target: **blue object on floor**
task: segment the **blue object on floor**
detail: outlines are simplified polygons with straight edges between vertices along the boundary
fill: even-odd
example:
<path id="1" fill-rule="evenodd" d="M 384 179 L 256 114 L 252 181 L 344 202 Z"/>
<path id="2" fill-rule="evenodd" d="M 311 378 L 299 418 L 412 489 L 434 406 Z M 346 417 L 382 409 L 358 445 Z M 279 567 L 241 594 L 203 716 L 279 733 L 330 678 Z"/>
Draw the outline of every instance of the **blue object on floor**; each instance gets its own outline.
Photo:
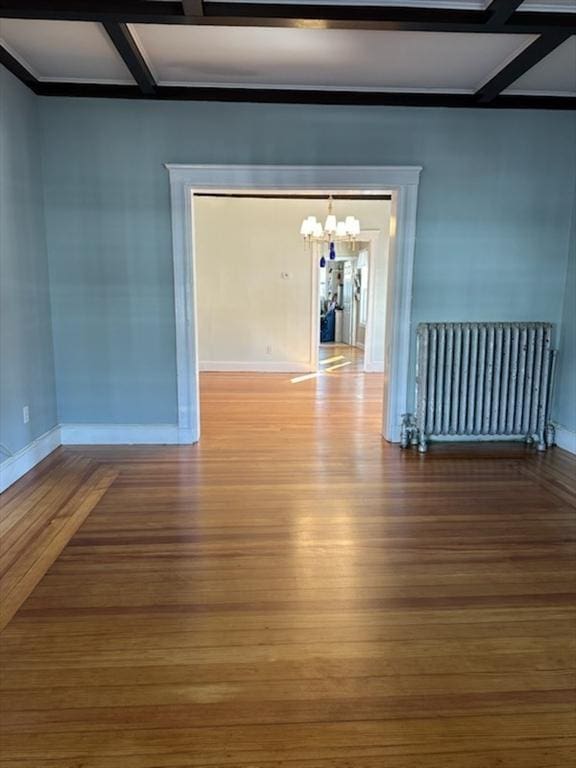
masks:
<path id="1" fill-rule="evenodd" d="M 335 310 L 330 310 L 321 318 L 320 337 L 320 342 L 323 343 L 334 342 L 335 338 Z"/>

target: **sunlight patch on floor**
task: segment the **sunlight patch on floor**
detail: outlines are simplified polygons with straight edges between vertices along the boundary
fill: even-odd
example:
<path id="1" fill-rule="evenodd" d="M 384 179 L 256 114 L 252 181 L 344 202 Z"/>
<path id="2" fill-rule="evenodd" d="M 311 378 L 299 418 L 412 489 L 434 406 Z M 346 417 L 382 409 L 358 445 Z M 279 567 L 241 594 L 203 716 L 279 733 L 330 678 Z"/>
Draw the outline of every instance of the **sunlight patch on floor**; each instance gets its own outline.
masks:
<path id="1" fill-rule="evenodd" d="M 317 378 L 321 376 L 323 372 L 321 371 L 319 372 L 307 374 L 293 378 L 289 381 L 293 384 L 298 383 L 312 379 Z"/>
<path id="2" fill-rule="evenodd" d="M 338 355 L 340 356 L 337 356 L 321 360 L 319 365 L 326 365 L 328 364 L 337 362 L 337 361 L 345 359 L 343 355 Z"/>
<path id="3" fill-rule="evenodd" d="M 352 363 L 351 361 L 347 361 L 336 365 L 334 365 L 325 369 L 325 371 L 329 371 L 328 372 L 336 370 L 343 367 L 351 365 Z"/>
<path id="4" fill-rule="evenodd" d="M 325 366 L 331 363 L 337 363 L 316 372 L 302 375 L 290 379 L 290 383 L 294 384 L 318 378 L 327 372 L 331 372 L 344 367 L 352 365 L 352 361 L 346 361 L 345 355 L 339 355 L 319 361 L 320 365 Z M 344 362 L 338 363 L 336 362 L 340 360 L 344 360 Z"/>

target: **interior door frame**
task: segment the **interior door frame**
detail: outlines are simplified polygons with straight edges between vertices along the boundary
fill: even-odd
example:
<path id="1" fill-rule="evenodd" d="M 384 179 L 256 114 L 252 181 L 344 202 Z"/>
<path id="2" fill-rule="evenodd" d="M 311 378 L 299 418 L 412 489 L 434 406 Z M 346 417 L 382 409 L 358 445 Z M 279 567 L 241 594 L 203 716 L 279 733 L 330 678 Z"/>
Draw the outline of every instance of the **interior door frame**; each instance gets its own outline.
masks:
<path id="1" fill-rule="evenodd" d="M 376 251 L 380 244 L 381 230 L 368 230 L 361 232 L 359 239 L 360 241 L 369 243 L 368 252 L 368 275 L 367 298 L 367 318 L 364 345 L 364 361 L 363 368 L 364 372 L 371 372 L 379 370 L 374 363 L 372 346 L 373 338 L 375 294 L 375 271 Z M 389 249 L 386 255 L 386 263 L 387 285 L 390 278 L 389 271 L 391 263 Z M 392 218 L 392 213 L 391 211 L 389 226 Z M 387 318 L 384 318 L 384 322 L 387 323 Z"/>
<path id="2" fill-rule="evenodd" d="M 375 289 L 374 269 L 375 253 L 379 245 L 381 230 L 362 230 L 357 238 L 358 243 L 367 243 L 368 259 L 367 318 L 364 348 L 364 357 L 363 372 L 373 372 L 377 370 L 382 370 L 382 366 L 375 366 L 372 354 L 372 341 L 374 313 Z M 311 266 L 311 282 L 312 288 L 311 307 L 312 311 L 311 322 L 310 355 L 310 371 L 315 373 L 319 368 L 319 343 L 320 330 L 319 313 L 315 310 L 319 305 L 320 288 L 319 283 L 319 268 L 318 259 L 312 253 Z M 390 254 L 386 253 L 386 271 L 388 272 Z M 389 228 L 390 222 L 382 222 Z M 357 256 L 351 256 L 350 261 L 354 260 Z"/>
<path id="3" fill-rule="evenodd" d="M 418 189 L 421 166 L 334 166 L 196 165 L 166 164 L 170 180 L 176 348 L 178 422 L 178 441 L 183 444 L 196 443 L 200 437 L 199 373 L 193 196 L 195 192 L 218 191 L 304 191 L 328 193 L 337 191 L 350 194 L 391 193 L 391 204 L 385 352 L 385 378 L 382 434 L 390 442 L 400 442 L 401 416 L 407 411 L 409 366 L 411 339 L 411 311 Z"/>

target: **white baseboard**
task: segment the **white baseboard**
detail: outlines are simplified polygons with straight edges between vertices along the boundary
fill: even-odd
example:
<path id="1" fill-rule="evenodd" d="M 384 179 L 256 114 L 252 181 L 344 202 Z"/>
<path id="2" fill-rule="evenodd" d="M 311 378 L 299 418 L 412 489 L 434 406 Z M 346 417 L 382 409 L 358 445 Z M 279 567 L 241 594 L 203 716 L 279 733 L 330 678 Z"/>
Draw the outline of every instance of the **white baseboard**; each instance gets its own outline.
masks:
<path id="1" fill-rule="evenodd" d="M 369 373 L 373 372 L 384 373 L 384 361 L 370 361 L 365 363 L 364 367 L 364 371 Z"/>
<path id="2" fill-rule="evenodd" d="M 258 372 L 281 373 L 306 373 L 312 370 L 310 363 L 290 362 L 257 361 L 253 362 L 218 361 L 203 361 L 199 363 L 199 370 L 203 372 Z"/>
<path id="3" fill-rule="evenodd" d="M 568 429 L 558 424 L 554 424 L 555 430 L 555 444 L 559 447 L 573 454 L 576 454 L 576 432 Z"/>
<path id="4" fill-rule="evenodd" d="M 177 425 L 152 424 L 147 425 L 91 424 L 61 424 L 38 438 L 14 455 L 8 458 L 0 464 L 0 494 L 38 464 L 60 445 L 97 445 L 148 444 L 152 445 L 175 444 L 191 444 L 197 442 L 197 436 L 193 435 L 190 430 L 180 430 Z"/>
<path id="5" fill-rule="evenodd" d="M 60 427 L 56 426 L 4 461 L 0 465 L 0 494 L 38 464 L 58 447 L 61 443 Z"/>
<path id="6" fill-rule="evenodd" d="M 63 445 L 147 444 L 179 444 L 182 439 L 177 425 L 153 424 L 142 425 L 136 424 L 81 424 L 64 424 L 60 425 L 61 433 L 61 441 Z"/>

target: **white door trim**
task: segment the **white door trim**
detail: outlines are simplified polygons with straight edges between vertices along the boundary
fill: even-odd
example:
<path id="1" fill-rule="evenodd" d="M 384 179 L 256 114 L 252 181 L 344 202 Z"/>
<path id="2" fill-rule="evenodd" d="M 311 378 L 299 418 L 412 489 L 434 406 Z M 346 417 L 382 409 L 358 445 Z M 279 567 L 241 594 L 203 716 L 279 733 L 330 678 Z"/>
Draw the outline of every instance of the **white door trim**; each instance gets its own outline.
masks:
<path id="1" fill-rule="evenodd" d="M 411 329 L 411 307 L 417 200 L 421 166 L 326 166 L 194 165 L 166 164 L 170 178 L 176 338 L 178 417 L 178 438 L 181 443 L 195 443 L 200 437 L 200 416 L 199 403 L 194 228 L 192 194 L 199 191 L 235 190 L 240 191 L 266 190 L 271 192 L 281 190 L 363 193 L 372 192 L 392 192 L 390 255 L 386 333 L 385 366 L 390 375 L 386 376 L 383 437 L 393 442 L 399 442 L 401 414 L 406 412 Z"/>
<path id="2" fill-rule="evenodd" d="M 309 368 L 310 372 L 316 372 L 319 367 L 319 341 L 320 337 L 319 296 L 320 285 L 319 274 L 319 255 L 312 245 L 310 256 L 311 280 L 311 307 L 312 311 L 310 328 L 311 330 L 310 341 Z"/>
<path id="3" fill-rule="evenodd" d="M 361 232 L 359 240 L 369 243 L 368 252 L 367 320 L 365 328 L 364 351 L 364 360 L 363 371 L 368 372 L 374 370 L 373 347 L 373 332 L 374 316 L 375 294 L 375 270 L 376 252 L 380 244 L 379 242 L 381 230 L 368 230 Z M 390 261 L 387 254 L 386 272 L 388 272 Z M 387 221 L 388 227 L 390 226 L 390 221 Z"/>

